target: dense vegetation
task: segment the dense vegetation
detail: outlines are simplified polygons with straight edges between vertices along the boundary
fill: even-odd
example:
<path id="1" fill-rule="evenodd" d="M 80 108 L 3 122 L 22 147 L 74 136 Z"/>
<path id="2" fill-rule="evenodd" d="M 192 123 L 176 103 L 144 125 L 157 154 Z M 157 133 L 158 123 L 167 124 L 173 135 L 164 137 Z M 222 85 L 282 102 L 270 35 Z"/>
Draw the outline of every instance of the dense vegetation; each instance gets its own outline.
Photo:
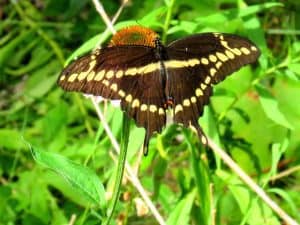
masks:
<path id="1" fill-rule="evenodd" d="M 122 113 L 119 108 L 102 102 L 98 105 L 106 117 L 100 123 L 92 101 L 79 93 L 66 93 L 57 86 L 56 81 L 67 59 L 91 50 L 98 44 L 109 40 L 110 34 L 92 1 L 83 0 L 5 1 L 0 2 L 0 224 L 99 224 L 106 216 L 107 205 L 112 194 L 117 166 L 115 148 L 103 126 L 106 120 L 112 133 L 120 141 L 122 129 Z M 206 133 L 234 159 L 271 197 L 285 211 L 296 220 L 300 222 L 300 103 L 300 4 L 298 0 L 261 2 L 254 0 L 193 0 L 137 1 L 133 0 L 126 4 L 115 24 L 116 29 L 133 24 L 138 24 L 155 29 L 167 42 L 193 33 L 217 31 L 246 36 L 258 45 L 263 53 L 256 64 L 244 68 L 215 86 L 211 104 L 205 107 L 205 114 L 199 121 Z M 247 224 L 251 225 L 272 224 L 286 224 L 211 151 L 202 147 L 194 134 L 175 125 L 168 126 L 162 133 L 151 140 L 148 157 L 143 157 L 140 150 L 144 136 L 144 130 L 135 126 L 132 121 L 127 158 L 155 206 L 167 224 Z M 143 201 L 135 185 L 125 176 L 121 191 L 121 195 L 112 224 L 159 224 Z M 103 6 L 107 14 L 112 18 L 120 7 L 120 1 L 102 1 Z"/>

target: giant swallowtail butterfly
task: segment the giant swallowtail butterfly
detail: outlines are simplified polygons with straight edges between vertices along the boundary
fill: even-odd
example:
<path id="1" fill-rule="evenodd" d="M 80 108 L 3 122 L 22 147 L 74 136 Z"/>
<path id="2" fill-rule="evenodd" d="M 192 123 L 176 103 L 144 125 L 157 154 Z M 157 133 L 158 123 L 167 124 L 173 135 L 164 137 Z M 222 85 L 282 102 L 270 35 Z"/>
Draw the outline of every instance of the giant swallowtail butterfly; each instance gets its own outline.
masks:
<path id="1" fill-rule="evenodd" d="M 146 128 L 146 135 L 144 143 L 144 153 L 146 154 L 150 137 L 156 132 L 160 133 L 166 122 L 166 110 L 172 109 L 174 122 L 181 124 L 186 127 L 194 127 L 202 143 L 206 144 L 207 140 L 198 123 L 198 118 L 202 115 L 204 106 L 209 103 L 209 98 L 212 93 L 212 85 L 221 81 L 227 76 L 247 64 L 255 62 L 261 53 L 254 43 L 244 38 L 232 34 L 212 33 L 205 33 L 189 36 L 172 42 L 166 46 L 161 43 L 157 34 L 150 29 L 138 26 L 133 26 L 121 30 L 113 36 L 108 46 L 81 57 L 77 59 L 64 69 L 59 78 L 58 83 L 64 90 L 81 92 L 95 95 L 110 99 L 120 99 L 122 108 L 128 116 L 134 119 L 137 125 Z"/>

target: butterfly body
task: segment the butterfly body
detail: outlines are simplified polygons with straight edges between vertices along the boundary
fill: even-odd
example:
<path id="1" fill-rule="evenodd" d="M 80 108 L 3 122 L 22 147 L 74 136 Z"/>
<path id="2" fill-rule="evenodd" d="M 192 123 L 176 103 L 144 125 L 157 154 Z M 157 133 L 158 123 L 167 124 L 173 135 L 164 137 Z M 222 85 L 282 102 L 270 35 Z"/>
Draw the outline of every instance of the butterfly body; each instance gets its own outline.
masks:
<path id="1" fill-rule="evenodd" d="M 166 123 L 166 113 L 169 108 L 172 112 L 174 121 L 186 127 L 191 127 L 196 130 L 204 145 L 207 141 L 198 123 L 198 118 L 202 115 L 204 106 L 209 103 L 209 98 L 212 93 L 212 85 L 218 83 L 230 74 L 247 64 L 255 62 L 260 53 L 258 48 L 250 41 L 244 38 L 230 34 L 208 33 L 193 35 L 173 42 L 166 46 L 161 43 L 157 35 L 148 28 L 135 27 L 119 31 L 113 38 L 109 46 L 82 57 L 69 65 L 61 74 L 58 83 L 63 89 L 70 91 L 78 91 L 90 94 L 102 96 L 109 99 L 121 99 L 121 107 L 128 115 L 136 121 L 137 125 L 146 128 L 146 135 L 144 145 L 146 150 L 151 136 L 155 133 L 160 132 Z"/>

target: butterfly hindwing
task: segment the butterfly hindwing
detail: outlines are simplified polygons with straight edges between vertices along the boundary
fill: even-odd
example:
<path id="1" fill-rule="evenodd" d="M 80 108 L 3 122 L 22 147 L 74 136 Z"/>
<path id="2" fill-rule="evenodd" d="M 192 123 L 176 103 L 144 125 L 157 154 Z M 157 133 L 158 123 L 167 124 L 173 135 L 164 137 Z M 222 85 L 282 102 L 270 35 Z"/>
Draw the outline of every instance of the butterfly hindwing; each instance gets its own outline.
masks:
<path id="1" fill-rule="evenodd" d="M 160 133 L 163 127 L 166 123 L 166 113 L 165 109 L 164 104 L 166 100 L 165 95 L 163 91 L 162 84 L 160 78 L 159 69 L 151 73 L 143 75 L 136 77 L 132 77 L 130 82 L 132 85 L 132 89 L 128 91 L 130 92 L 132 97 L 126 97 L 125 101 L 121 101 L 121 106 L 123 110 L 127 113 L 129 117 L 133 118 L 138 126 L 144 127 L 146 130 L 146 135 L 144 143 L 144 152 L 146 155 L 149 141 L 154 132 Z"/>
<path id="2" fill-rule="evenodd" d="M 175 122 L 183 125 L 186 127 L 191 127 L 196 129 L 199 136 L 202 140 L 203 143 L 207 141 L 203 140 L 204 136 L 198 123 L 198 119 L 203 113 L 204 106 L 209 103 L 209 98 L 212 92 L 212 88 L 210 84 L 208 85 L 204 84 L 203 76 L 199 75 L 199 70 L 195 68 L 185 67 L 184 68 L 170 69 L 168 70 L 168 74 L 169 78 L 168 82 L 170 94 L 174 102 L 173 110 L 174 120 Z"/>

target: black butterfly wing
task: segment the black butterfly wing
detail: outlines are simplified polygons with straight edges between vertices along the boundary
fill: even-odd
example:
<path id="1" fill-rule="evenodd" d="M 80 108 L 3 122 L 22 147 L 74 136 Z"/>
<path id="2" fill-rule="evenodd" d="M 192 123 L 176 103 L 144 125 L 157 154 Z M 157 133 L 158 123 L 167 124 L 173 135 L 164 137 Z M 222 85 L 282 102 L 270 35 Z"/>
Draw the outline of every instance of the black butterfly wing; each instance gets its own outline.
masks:
<path id="1" fill-rule="evenodd" d="M 166 118 L 164 106 L 165 100 L 163 89 L 159 74 L 160 68 L 160 64 L 155 58 L 154 48 L 142 46 L 131 46 L 123 46 L 111 47 L 98 50 L 91 54 L 81 57 L 69 65 L 62 73 L 59 78 L 58 83 L 62 88 L 68 91 L 77 91 L 104 97 L 110 99 L 121 99 L 121 107 L 129 116 L 135 120 L 138 126 L 143 126 L 146 130 L 146 134 L 145 145 L 147 146 L 150 138 L 154 132 L 160 132 L 165 124 Z"/>
<path id="2" fill-rule="evenodd" d="M 117 47 L 113 47 L 98 49 L 94 52 L 81 57 L 77 59 L 64 69 L 59 78 L 58 83 L 62 88 L 68 91 L 77 91 L 104 97 L 110 99 L 122 99 L 124 94 L 123 92 L 128 93 L 131 88 L 131 83 L 127 81 L 134 77 L 135 80 L 138 79 L 139 72 L 143 74 L 144 70 L 137 71 L 136 68 L 142 68 L 150 63 L 154 60 L 152 52 L 152 48 L 141 46 L 119 46 Z"/>
<path id="3" fill-rule="evenodd" d="M 204 105 L 208 104 L 210 96 L 212 92 L 212 85 L 222 81 L 228 75 L 239 69 L 245 65 L 256 61 L 260 54 L 259 49 L 250 41 L 244 38 L 235 35 L 216 33 L 204 33 L 187 37 L 170 43 L 167 48 L 168 61 L 166 61 L 165 66 L 168 72 L 168 85 L 170 94 L 174 100 L 174 118 L 175 122 L 180 123 L 186 126 L 192 126 L 196 129 L 203 142 L 207 142 L 197 122 L 198 117 L 202 115 Z"/>

